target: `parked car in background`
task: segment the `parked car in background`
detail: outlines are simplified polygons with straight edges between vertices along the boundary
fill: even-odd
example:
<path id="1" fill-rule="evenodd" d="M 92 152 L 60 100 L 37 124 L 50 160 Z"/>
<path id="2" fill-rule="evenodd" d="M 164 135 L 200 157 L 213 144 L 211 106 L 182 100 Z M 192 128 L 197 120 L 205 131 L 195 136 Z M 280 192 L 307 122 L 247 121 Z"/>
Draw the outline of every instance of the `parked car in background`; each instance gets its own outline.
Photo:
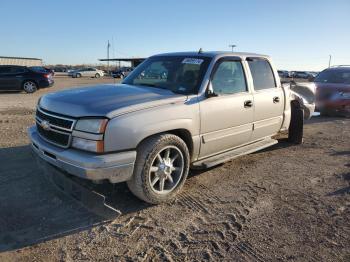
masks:
<path id="1" fill-rule="evenodd" d="M 117 70 L 112 72 L 111 74 L 113 78 L 120 78 L 122 79 L 128 76 L 134 69 L 133 67 L 123 67 Z"/>
<path id="2" fill-rule="evenodd" d="M 306 71 L 293 71 L 291 77 L 292 75 L 292 78 L 308 80 L 308 81 L 312 81 L 314 78 L 314 76 L 310 73 Z"/>
<path id="3" fill-rule="evenodd" d="M 319 73 L 320 72 L 312 71 L 308 71 L 309 75 L 310 74 L 315 78 Z"/>
<path id="4" fill-rule="evenodd" d="M 290 76 L 290 75 L 289 71 L 285 70 L 278 70 L 279 77 L 282 78 L 289 78 Z"/>
<path id="5" fill-rule="evenodd" d="M 52 69 L 40 66 L 30 66 L 29 68 L 34 71 L 39 72 L 46 73 L 50 73 L 53 77 L 55 73 L 54 74 L 54 70 L 52 70 Z"/>
<path id="6" fill-rule="evenodd" d="M 64 67 L 54 67 L 53 70 L 55 72 L 59 72 L 63 73 L 68 71 L 68 68 Z"/>
<path id="7" fill-rule="evenodd" d="M 6 65 L 0 65 L 0 90 L 5 91 L 18 91 L 23 90 L 27 93 L 33 93 L 40 88 L 49 87 L 53 85 L 54 81 L 52 76 L 49 72 L 36 71 L 24 66 Z"/>
<path id="8" fill-rule="evenodd" d="M 316 92 L 316 110 L 320 112 L 322 116 L 323 115 L 335 115 L 350 116 L 350 65 L 348 66 L 338 66 L 326 69 L 318 74 L 314 81 L 317 87 Z"/>
<path id="9" fill-rule="evenodd" d="M 186 52 L 156 55 L 149 58 L 141 64 L 119 85 L 100 85 L 93 87 L 55 92 L 41 97 L 37 106 L 36 123 L 28 131 L 34 153 L 48 175 L 53 174 L 58 176 L 65 173 L 97 182 L 107 180 L 112 183 L 126 182 L 131 192 L 144 201 L 155 204 L 173 199 L 183 186 L 190 168 L 209 168 L 239 156 L 257 151 L 278 143 L 274 136 L 281 131 L 289 131 L 288 140 L 293 144 L 302 144 L 304 118 L 310 118 L 314 110 L 314 83 L 302 83 L 302 86 L 285 84 L 281 84 L 277 72 L 268 56 L 245 53 L 219 52 Z M 142 72 L 159 72 L 158 76 L 143 79 Z"/>
<path id="10" fill-rule="evenodd" d="M 99 78 L 103 76 L 104 76 L 104 72 L 95 68 L 85 68 L 76 70 L 73 71 L 68 73 L 68 75 L 74 77 L 72 78 L 88 77 L 92 77 Z"/>

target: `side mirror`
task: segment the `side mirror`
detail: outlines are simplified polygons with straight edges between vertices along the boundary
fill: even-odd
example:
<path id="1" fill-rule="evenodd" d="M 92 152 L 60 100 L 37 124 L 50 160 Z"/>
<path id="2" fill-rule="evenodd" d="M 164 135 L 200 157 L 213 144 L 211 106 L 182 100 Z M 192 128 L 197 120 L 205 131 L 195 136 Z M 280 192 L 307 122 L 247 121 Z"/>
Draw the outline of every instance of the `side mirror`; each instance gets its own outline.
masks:
<path id="1" fill-rule="evenodd" d="M 207 88 L 206 91 L 206 93 L 205 94 L 207 98 L 213 97 L 217 97 L 219 95 L 215 93 L 213 89 L 212 83 L 210 80 Z"/>

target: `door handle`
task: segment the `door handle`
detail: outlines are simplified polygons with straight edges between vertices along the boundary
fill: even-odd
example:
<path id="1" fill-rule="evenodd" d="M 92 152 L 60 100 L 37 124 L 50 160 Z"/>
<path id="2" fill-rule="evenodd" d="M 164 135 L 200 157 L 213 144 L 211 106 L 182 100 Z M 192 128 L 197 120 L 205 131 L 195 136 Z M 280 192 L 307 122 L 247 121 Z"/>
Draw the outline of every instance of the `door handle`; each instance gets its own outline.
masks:
<path id="1" fill-rule="evenodd" d="M 244 102 L 244 106 L 245 108 L 252 107 L 253 104 L 251 100 L 248 100 Z"/>
<path id="2" fill-rule="evenodd" d="M 273 100 L 274 103 L 279 103 L 280 102 L 280 98 L 278 97 L 274 97 Z"/>

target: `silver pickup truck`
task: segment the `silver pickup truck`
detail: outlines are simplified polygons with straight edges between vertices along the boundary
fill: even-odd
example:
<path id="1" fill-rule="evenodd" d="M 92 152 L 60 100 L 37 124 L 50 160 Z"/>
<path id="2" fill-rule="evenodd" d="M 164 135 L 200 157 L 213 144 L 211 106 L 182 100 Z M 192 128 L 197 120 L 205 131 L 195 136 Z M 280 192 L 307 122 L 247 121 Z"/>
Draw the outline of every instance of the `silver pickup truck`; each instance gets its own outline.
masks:
<path id="1" fill-rule="evenodd" d="M 28 131 L 33 150 L 44 165 L 54 166 L 56 170 L 97 182 L 106 180 L 112 183 L 127 182 L 129 189 L 139 198 L 150 203 L 158 203 L 170 200 L 179 192 L 184 184 L 190 168 L 208 168 L 242 155 L 254 152 L 279 142 L 272 137 L 281 131 L 289 131 L 288 140 L 296 144 L 302 143 L 304 119 L 310 118 L 314 110 L 314 99 L 315 87 L 311 82 L 300 85 L 282 85 L 276 69 L 268 56 L 249 53 L 205 52 L 170 53 L 152 56 L 139 65 L 120 85 L 103 85 L 62 91 L 45 95 L 38 102 L 36 114 L 36 125 L 31 127 Z"/>

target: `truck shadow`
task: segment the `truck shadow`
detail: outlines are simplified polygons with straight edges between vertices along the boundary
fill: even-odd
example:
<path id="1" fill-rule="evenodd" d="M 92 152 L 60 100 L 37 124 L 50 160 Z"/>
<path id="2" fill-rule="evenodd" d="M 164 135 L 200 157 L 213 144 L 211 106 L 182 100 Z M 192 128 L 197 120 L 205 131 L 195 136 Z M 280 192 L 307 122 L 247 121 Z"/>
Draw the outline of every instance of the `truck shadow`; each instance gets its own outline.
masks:
<path id="1" fill-rule="evenodd" d="M 103 188 L 102 192 L 107 194 L 107 200 L 112 199 L 108 202 L 112 207 L 112 212 L 108 212 L 108 208 L 98 201 L 102 199 L 92 197 L 88 209 L 84 206 L 72 196 L 65 193 L 43 176 L 42 172 L 38 167 L 33 157 L 29 145 L 9 148 L 0 148 L 0 252 L 8 251 L 36 244 L 89 229 L 107 223 L 112 220 L 121 215 L 136 212 L 150 206 L 139 200 L 130 193 L 125 184 L 120 184 L 113 187 L 112 185 L 105 187 L 99 184 L 96 189 Z M 100 213 L 95 213 L 93 205 L 96 205 Z"/>

